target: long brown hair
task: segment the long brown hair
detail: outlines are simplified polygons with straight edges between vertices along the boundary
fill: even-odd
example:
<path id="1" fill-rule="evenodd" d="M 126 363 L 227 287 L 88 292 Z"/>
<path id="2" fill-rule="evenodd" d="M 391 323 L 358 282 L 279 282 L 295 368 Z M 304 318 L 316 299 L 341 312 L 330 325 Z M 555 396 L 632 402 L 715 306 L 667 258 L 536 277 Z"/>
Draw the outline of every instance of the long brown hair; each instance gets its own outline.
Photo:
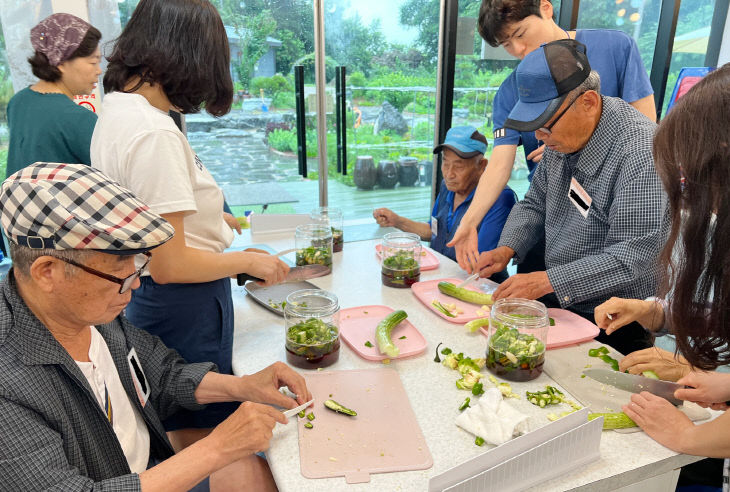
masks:
<path id="1" fill-rule="evenodd" d="M 709 370 L 730 361 L 730 223 L 730 63 L 707 75 L 679 100 L 659 126 L 653 144 L 655 166 L 669 198 L 671 221 L 671 232 L 661 256 L 664 274 L 660 289 L 662 295 L 669 293 L 671 306 L 667 315 L 677 340 L 677 349 L 695 367 Z"/>
<path id="2" fill-rule="evenodd" d="M 161 85 L 170 102 L 184 113 L 196 113 L 204 105 L 207 112 L 215 116 L 220 116 L 230 111 L 233 95 L 233 86 L 230 74 L 230 53 L 228 39 L 221 18 L 214 6 L 207 0 L 141 0 L 125 28 L 115 43 L 103 81 L 105 93 L 122 90 L 134 76 L 139 76 L 141 85 L 145 82 Z"/>

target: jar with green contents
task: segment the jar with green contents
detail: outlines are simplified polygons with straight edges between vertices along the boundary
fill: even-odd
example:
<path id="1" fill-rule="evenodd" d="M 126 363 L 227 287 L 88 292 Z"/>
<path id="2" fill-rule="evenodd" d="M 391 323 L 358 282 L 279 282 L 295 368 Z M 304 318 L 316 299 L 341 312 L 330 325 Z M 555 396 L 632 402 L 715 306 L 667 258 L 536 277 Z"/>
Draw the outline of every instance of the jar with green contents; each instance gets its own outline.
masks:
<path id="1" fill-rule="evenodd" d="M 318 289 L 306 289 L 293 292 L 287 296 L 286 303 L 284 307 L 285 323 L 285 343 L 287 362 L 292 365 L 300 368 L 313 369 L 329 366 L 338 360 L 340 347 L 339 330 L 339 306 L 337 297 L 332 293 Z"/>
<path id="2" fill-rule="evenodd" d="M 333 244 L 332 239 L 332 231 L 328 225 L 318 224 L 305 224 L 297 227 L 295 234 L 296 258 L 296 265 L 299 266 L 314 264 L 325 265 L 331 269 L 332 263 Z"/>
<path id="3" fill-rule="evenodd" d="M 495 302 L 491 310 L 489 326 L 489 336 L 487 344 L 486 365 L 491 372 L 502 378 L 514 381 L 528 381 L 536 378 L 542 373 L 545 357 L 549 319 L 545 305 L 538 301 L 518 298 L 504 298 Z"/>
<path id="4" fill-rule="evenodd" d="M 338 252 L 342 251 L 344 242 L 343 237 L 343 214 L 340 209 L 327 207 L 320 207 L 311 211 L 310 216 L 313 223 L 317 223 L 329 226 L 331 230 L 333 239 L 333 252 Z"/>
<path id="5" fill-rule="evenodd" d="M 399 288 L 407 288 L 420 280 L 421 239 L 417 234 L 404 232 L 395 232 L 383 235 L 381 273 L 382 283 L 387 286 Z"/>

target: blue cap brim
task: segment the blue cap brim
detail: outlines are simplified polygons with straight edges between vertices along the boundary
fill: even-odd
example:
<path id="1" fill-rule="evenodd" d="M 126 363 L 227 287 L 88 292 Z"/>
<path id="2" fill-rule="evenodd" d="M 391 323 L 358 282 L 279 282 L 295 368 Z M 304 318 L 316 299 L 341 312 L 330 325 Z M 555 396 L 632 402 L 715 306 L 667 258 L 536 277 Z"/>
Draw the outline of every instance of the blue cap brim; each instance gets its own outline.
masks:
<path id="1" fill-rule="evenodd" d="M 505 122 L 504 127 L 523 132 L 528 132 L 537 130 L 545 125 L 559 109 L 569 93 L 563 95 L 551 100 L 532 103 L 526 103 L 519 101 L 517 103 L 510 113 L 508 118 Z"/>
<path id="2" fill-rule="evenodd" d="M 462 149 L 453 144 L 443 144 L 436 146 L 433 150 L 433 154 L 437 154 L 445 148 L 450 149 L 462 158 L 466 159 L 471 158 L 478 155 L 483 155 L 483 152 L 471 149 L 465 150 Z"/>

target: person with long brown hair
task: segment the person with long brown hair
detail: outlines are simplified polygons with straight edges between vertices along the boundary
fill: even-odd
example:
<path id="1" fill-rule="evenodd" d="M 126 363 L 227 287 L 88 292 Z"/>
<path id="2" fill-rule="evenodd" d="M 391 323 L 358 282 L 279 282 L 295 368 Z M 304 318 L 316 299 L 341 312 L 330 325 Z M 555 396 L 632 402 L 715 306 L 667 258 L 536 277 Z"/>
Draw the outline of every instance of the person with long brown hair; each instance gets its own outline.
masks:
<path id="1" fill-rule="evenodd" d="M 730 134 L 728 123 L 730 112 L 730 63 L 708 75 L 684 96 L 660 124 L 653 145 L 656 168 L 668 196 L 671 230 L 661 258 L 664 273 L 659 294 L 666 302 L 642 301 L 614 299 L 610 306 L 597 308 L 597 321 L 605 323 L 606 314 L 638 318 L 643 316 L 645 327 L 657 331 L 667 327 L 676 338 L 678 351 L 693 370 L 677 382 L 690 387 L 675 391 L 675 397 L 725 411 L 730 395 L 730 374 L 710 371 L 730 362 L 730 234 L 730 197 L 727 187 L 730 182 Z M 730 416 L 727 412 L 707 423 L 696 425 L 666 400 L 646 392 L 634 395 L 623 409 L 649 436 L 674 451 L 695 455 L 725 458 L 730 457 Z"/>
<path id="2" fill-rule="evenodd" d="M 230 277 L 238 273 L 249 273 L 271 285 L 282 281 L 290 268 L 273 255 L 248 251 L 223 252 L 232 243 L 231 216 L 223 213 L 223 195 L 216 182 L 167 113 L 172 109 L 188 114 L 204 110 L 214 116 L 222 116 L 232 108 L 233 87 L 229 68 L 230 54 L 227 36 L 220 16 L 209 0 L 141 0 L 114 46 L 103 81 L 105 94 L 104 108 L 93 134 L 91 148 L 92 165 L 129 189 L 175 228 L 175 236 L 153 253 L 149 266 L 149 275 L 144 275 L 126 310 L 126 316 L 136 326 L 156 335 L 190 362 L 213 361 L 222 374 L 231 374 L 234 319 Z M 238 407 L 235 403 L 215 403 L 200 411 L 181 411 L 163 421 L 175 450 L 179 451 L 204 437 Z M 250 469 L 241 473 L 255 478 L 261 489 L 274 483 L 263 459 L 253 456 L 249 461 Z"/>

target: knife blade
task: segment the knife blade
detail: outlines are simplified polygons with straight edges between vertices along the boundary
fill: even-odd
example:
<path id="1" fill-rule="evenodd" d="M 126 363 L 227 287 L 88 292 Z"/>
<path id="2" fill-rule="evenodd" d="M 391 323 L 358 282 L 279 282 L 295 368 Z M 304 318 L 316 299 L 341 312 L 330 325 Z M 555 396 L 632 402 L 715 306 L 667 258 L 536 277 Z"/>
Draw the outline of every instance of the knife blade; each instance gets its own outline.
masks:
<path id="1" fill-rule="evenodd" d="M 292 409 L 287 410 L 283 412 L 286 417 L 289 418 L 295 415 L 309 406 L 314 402 L 314 399 L 311 399 L 311 400 L 307 402 Z"/>
<path id="2" fill-rule="evenodd" d="M 478 278 L 479 276 L 479 272 L 476 272 L 468 277 L 463 281 L 457 285 L 455 286 L 458 288 L 462 288 L 468 285 Z"/>
<path id="3" fill-rule="evenodd" d="M 624 373 L 606 369 L 594 369 L 592 368 L 583 370 L 583 374 L 599 382 L 613 386 L 620 389 L 634 393 L 639 393 L 643 391 L 647 391 L 655 395 L 666 399 L 675 406 L 684 402 L 674 397 L 674 392 L 678 389 L 683 389 L 685 386 L 670 381 L 658 380 L 639 375 Z"/>
<path id="4" fill-rule="evenodd" d="M 331 268 L 324 265 L 313 264 L 311 265 L 305 265 L 291 268 L 285 279 L 282 283 L 293 282 L 319 277 L 329 274 L 331 272 Z M 249 274 L 241 273 L 237 275 L 237 284 L 242 287 L 248 280 L 259 282 L 263 282 L 264 280 Z"/>
<path id="5" fill-rule="evenodd" d="M 280 257 L 289 253 L 293 252 L 297 250 L 297 248 L 290 248 L 288 249 L 287 249 L 277 252 L 274 256 Z"/>

